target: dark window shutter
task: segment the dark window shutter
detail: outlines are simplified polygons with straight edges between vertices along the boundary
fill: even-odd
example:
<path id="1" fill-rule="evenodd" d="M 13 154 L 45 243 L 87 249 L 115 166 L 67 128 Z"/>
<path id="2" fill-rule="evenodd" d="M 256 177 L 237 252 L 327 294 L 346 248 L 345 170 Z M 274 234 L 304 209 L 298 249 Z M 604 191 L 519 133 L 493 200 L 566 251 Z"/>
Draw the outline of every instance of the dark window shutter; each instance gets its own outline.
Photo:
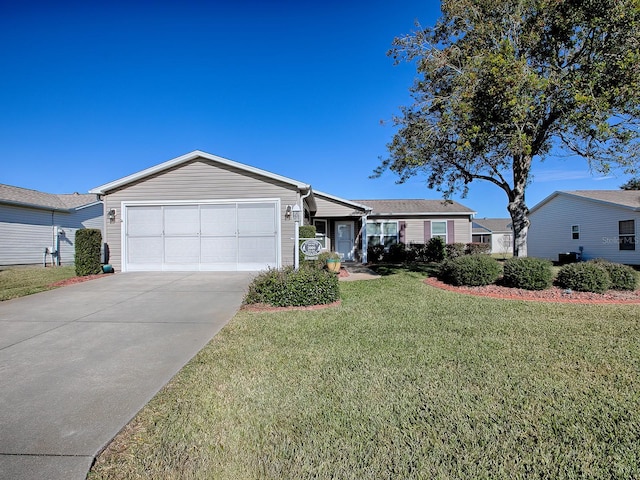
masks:
<path id="1" fill-rule="evenodd" d="M 424 243 L 426 244 L 431 238 L 431 221 L 427 220 L 425 221 L 424 222 Z"/>
<path id="2" fill-rule="evenodd" d="M 455 233 L 454 220 L 447 220 L 447 244 L 451 244 L 455 243 Z"/>
<path id="3" fill-rule="evenodd" d="M 406 244 L 406 222 L 404 221 L 399 221 L 399 243 Z"/>

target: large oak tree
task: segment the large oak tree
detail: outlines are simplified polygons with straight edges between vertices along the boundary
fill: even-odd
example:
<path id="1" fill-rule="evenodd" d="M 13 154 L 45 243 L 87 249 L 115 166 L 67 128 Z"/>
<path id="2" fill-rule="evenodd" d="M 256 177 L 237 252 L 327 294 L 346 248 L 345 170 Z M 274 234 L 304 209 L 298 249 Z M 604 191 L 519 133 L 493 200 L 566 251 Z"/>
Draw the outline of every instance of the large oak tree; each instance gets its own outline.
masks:
<path id="1" fill-rule="evenodd" d="M 476 180 L 489 181 L 505 191 L 514 229 L 514 253 L 526 257 L 526 242 L 529 223 L 525 194 L 533 162 L 564 150 L 586 159 L 592 171 L 607 172 L 614 168 L 633 171 L 639 158 L 640 68 L 640 0 L 444 0 L 442 4 L 442 15 L 433 27 L 423 28 L 418 25 L 415 32 L 395 39 L 389 53 L 396 62 L 415 62 L 418 75 L 411 89 L 413 104 L 403 108 L 393 120 L 398 129 L 389 145 L 389 154 L 375 171 L 378 176 L 388 169 L 399 174 L 401 183 L 414 175 L 426 174 L 429 188 L 437 188 L 446 199 L 456 191 L 466 195 L 470 183 Z"/>

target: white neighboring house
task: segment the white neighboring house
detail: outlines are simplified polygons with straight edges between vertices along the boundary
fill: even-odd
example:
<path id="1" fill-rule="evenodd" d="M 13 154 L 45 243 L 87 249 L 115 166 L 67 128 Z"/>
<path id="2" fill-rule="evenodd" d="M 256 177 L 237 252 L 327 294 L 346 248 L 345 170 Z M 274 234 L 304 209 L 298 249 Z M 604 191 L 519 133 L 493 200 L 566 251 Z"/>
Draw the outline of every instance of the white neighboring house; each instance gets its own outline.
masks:
<path id="1" fill-rule="evenodd" d="M 491 244 L 491 254 L 513 254 L 513 233 L 512 222 L 510 218 L 491 218 L 477 219 L 473 219 L 472 230 L 472 241 L 475 243 L 487 243 Z"/>
<path id="2" fill-rule="evenodd" d="M 531 223 L 528 234 L 528 255 L 557 261 L 561 253 L 577 252 L 583 260 L 601 258 L 620 263 L 636 265 L 640 264 L 640 251 L 637 240 L 637 231 L 640 220 L 640 191 L 612 190 L 582 190 L 578 191 L 556 191 L 531 209 L 529 217 Z"/>
<path id="3" fill-rule="evenodd" d="M 73 264 L 75 253 L 75 234 L 78 229 L 89 228 L 103 229 L 103 205 L 94 194 L 51 194 L 8 185 L 0 184 L 0 266 L 40 264 L 53 262 L 63 265 Z M 52 250 L 58 253 L 51 255 Z M 45 248 L 49 253 L 45 255 Z"/>

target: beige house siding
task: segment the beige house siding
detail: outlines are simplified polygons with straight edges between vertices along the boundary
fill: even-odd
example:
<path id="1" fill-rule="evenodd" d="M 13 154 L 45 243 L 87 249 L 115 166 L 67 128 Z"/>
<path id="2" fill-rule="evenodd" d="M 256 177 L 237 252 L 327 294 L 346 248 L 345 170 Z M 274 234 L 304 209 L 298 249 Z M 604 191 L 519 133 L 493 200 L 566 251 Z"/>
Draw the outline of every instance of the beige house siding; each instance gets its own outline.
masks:
<path id="1" fill-rule="evenodd" d="M 315 217 L 319 218 L 334 217 L 354 217 L 354 219 L 361 217 L 364 212 L 357 212 L 352 206 L 344 205 L 330 199 L 326 199 L 319 195 L 315 195 L 317 210 Z"/>
<path id="2" fill-rule="evenodd" d="M 114 208 L 116 212 L 116 222 L 112 224 L 106 221 L 106 241 L 109 245 L 110 255 L 110 263 L 118 268 L 122 266 L 121 247 L 122 202 L 154 202 L 187 201 L 192 202 L 216 200 L 276 199 L 280 198 L 281 238 L 281 260 L 283 265 L 293 264 L 293 245 L 294 225 L 293 221 L 284 220 L 286 205 L 293 205 L 300 202 L 298 191 L 293 186 L 249 172 L 203 160 L 194 160 L 146 178 L 111 192 L 107 192 L 105 199 L 105 213 Z"/>
<path id="3" fill-rule="evenodd" d="M 469 216 L 459 217 L 455 217 L 432 215 L 426 215 L 418 218 L 405 218 L 377 216 L 372 216 L 368 217 L 368 221 L 392 221 L 405 222 L 404 239 L 405 244 L 420 244 L 425 243 L 425 221 L 454 221 L 454 237 L 456 243 L 467 243 L 471 242 L 471 221 Z"/>

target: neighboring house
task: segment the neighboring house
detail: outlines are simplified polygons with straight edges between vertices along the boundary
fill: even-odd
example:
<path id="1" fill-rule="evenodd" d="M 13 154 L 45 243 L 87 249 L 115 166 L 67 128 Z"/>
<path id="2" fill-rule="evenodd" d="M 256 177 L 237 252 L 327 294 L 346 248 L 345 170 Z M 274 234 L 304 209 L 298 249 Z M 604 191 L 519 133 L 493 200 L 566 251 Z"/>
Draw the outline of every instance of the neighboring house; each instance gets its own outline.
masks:
<path id="1" fill-rule="evenodd" d="M 556 191 L 532 208 L 529 217 L 531 223 L 528 234 L 528 255 L 558 261 L 560 254 L 575 252 L 581 255 L 582 259 L 604 258 L 616 262 L 628 264 L 640 264 L 640 251 L 637 240 L 637 231 L 640 220 L 640 191 L 610 190 L 586 190 L 582 191 Z"/>
<path id="2" fill-rule="evenodd" d="M 491 245 L 491 253 L 500 254 L 513 254 L 513 232 L 511 219 L 507 218 L 491 218 L 477 219 L 473 219 L 472 230 L 472 241 L 475 243 L 483 243 Z"/>
<path id="3" fill-rule="evenodd" d="M 90 190 L 104 200 L 105 236 L 109 248 L 111 264 L 123 271 L 158 270 L 258 270 L 292 264 L 294 260 L 294 222 L 292 213 L 296 204 L 302 208 L 301 224 L 314 224 L 327 249 L 339 252 L 344 260 L 366 261 L 367 241 L 387 245 L 395 242 L 423 243 L 433 236 L 441 235 L 449 242 L 469 242 L 471 238 L 471 219 L 474 211 L 454 202 L 415 200 L 364 201 L 347 200 L 322 192 L 314 192 L 309 184 L 203 152 L 195 151 Z"/>
<path id="4" fill-rule="evenodd" d="M 0 184 L 0 266 L 42 264 L 46 261 L 64 265 L 74 263 L 75 247 L 75 232 L 82 228 L 92 228 L 103 229 L 103 206 L 94 194 L 51 194 L 18 187 Z M 51 256 L 52 251 L 57 252 Z"/>

